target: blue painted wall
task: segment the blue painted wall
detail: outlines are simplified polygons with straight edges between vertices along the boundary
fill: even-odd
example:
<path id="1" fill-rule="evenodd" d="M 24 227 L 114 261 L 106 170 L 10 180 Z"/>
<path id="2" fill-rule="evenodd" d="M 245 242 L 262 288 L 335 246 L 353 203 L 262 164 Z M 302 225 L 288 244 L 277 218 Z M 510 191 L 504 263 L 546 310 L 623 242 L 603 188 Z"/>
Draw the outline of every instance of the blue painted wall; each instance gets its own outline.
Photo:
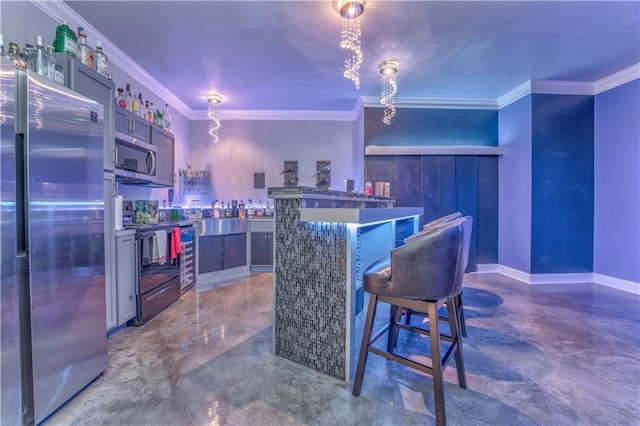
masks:
<path id="1" fill-rule="evenodd" d="M 441 109 L 398 108 L 396 115 L 393 119 L 391 125 L 384 125 L 382 121 L 384 109 L 380 108 L 365 108 L 365 145 L 394 146 L 498 146 L 498 110 Z"/>
<path id="2" fill-rule="evenodd" d="M 533 94 L 532 99 L 532 110 L 531 239 L 531 273 L 568 273 L 591 272 L 593 264 L 594 194 L 594 96 Z"/>
<path id="3" fill-rule="evenodd" d="M 499 110 L 499 137 L 500 145 L 503 149 L 503 154 L 499 159 L 499 244 L 499 263 L 524 272 L 531 273 L 531 172 L 532 150 L 531 99 L 529 95 Z"/>
<path id="4" fill-rule="evenodd" d="M 612 277 L 640 283 L 640 78 L 595 96 L 595 213 L 594 236 L 594 272 Z"/>

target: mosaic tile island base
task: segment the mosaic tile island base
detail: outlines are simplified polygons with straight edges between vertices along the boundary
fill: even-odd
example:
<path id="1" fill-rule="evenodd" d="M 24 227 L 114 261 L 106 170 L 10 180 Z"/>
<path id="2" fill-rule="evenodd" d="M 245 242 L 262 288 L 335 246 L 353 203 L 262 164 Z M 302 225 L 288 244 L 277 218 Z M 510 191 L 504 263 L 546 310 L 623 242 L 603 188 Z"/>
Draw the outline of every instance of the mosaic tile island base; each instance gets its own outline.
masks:
<path id="1" fill-rule="evenodd" d="M 351 370 L 355 365 L 354 330 L 355 315 L 361 309 L 362 273 L 371 263 L 389 254 L 397 239 L 417 231 L 423 208 L 393 208 L 393 198 L 371 197 L 359 194 L 299 187 L 269 188 L 269 197 L 275 199 L 274 278 L 274 351 L 277 355 L 342 380 L 349 381 Z"/>

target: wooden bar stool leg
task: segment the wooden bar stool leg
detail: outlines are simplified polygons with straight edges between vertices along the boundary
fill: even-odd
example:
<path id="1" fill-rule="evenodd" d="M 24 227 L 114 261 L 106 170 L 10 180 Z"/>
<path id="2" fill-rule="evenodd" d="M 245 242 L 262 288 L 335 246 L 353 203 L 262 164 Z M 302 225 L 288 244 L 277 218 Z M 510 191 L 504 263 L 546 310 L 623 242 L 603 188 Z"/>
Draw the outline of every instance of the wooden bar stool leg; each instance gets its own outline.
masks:
<path id="1" fill-rule="evenodd" d="M 389 327 L 387 339 L 387 352 L 392 353 L 395 346 L 396 347 L 399 330 L 396 326 L 398 319 L 399 313 L 401 316 L 402 307 L 395 305 L 390 305 L 389 322 Z"/>
<path id="2" fill-rule="evenodd" d="M 353 396 L 360 396 L 364 373 L 367 357 L 369 350 L 370 341 L 377 303 L 378 298 L 377 295 L 371 294 L 369 299 L 369 303 L 362 340 L 358 362 L 352 393 Z"/>
<path id="3" fill-rule="evenodd" d="M 452 340 L 452 344 L 455 345 L 454 353 L 457 372 L 459 385 L 461 388 L 466 389 L 466 377 L 464 365 L 460 327 L 460 324 L 458 320 L 457 302 L 449 298 L 446 303 L 447 304 L 447 308 Z"/>
<path id="4" fill-rule="evenodd" d="M 461 334 L 463 337 L 467 337 L 466 320 L 465 322 L 464 311 L 462 301 L 462 292 L 460 292 L 456 297 L 455 295 L 455 300 L 457 307 L 459 322 L 459 323 L 461 330 Z"/>
<path id="5" fill-rule="evenodd" d="M 438 323 L 437 305 L 429 302 L 427 311 L 429 319 L 430 338 L 431 348 L 431 355 L 433 375 L 433 382 L 436 417 L 436 425 L 443 426 L 446 424 L 444 399 L 443 382 L 443 371 L 442 360 L 440 352 L 440 335 Z"/>

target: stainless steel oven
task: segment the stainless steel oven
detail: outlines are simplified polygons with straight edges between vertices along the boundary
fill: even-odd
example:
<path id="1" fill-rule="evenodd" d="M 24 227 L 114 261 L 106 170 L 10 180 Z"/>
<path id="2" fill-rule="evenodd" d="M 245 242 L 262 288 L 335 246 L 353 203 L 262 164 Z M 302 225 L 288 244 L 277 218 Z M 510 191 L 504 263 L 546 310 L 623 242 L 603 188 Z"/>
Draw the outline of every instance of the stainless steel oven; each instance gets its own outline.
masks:
<path id="1" fill-rule="evenodd" d="M 180 256 L 172 257 L 173 232 L 174 225 L 160 225 L 137 230 L 136 236 L 138 247 L 138 306 L 135 324 L 140 325 L 148 321 L 177 300 L 181 294 L 180 271 Z"/>

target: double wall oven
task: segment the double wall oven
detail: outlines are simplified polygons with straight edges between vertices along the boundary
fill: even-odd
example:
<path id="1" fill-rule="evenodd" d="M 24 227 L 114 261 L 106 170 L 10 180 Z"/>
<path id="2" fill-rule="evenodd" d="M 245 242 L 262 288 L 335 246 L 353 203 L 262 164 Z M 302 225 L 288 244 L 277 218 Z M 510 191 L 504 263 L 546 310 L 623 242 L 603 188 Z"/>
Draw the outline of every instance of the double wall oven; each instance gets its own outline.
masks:
<path id="1" fill-rule="evenodd" d="M 137 316 L 132 322 L 136 325 L 142 325 L 176 301 L 187 290 L 193 286 L 193 273 L 189 274 L 190 265 L 189 250 L 194 242 L 192 236 L 194 232 L 192 225 L 179 227 L 173 224 L 161 225 L 156 225 L 137 228 L 136 237 L 138 248 L 138 273 Z M 173 241 L 177 237 L 174 229 L 179 229 L 180 240 Z M 181 253 L 177 254 L 175 243 L 181 246 Z"/>

